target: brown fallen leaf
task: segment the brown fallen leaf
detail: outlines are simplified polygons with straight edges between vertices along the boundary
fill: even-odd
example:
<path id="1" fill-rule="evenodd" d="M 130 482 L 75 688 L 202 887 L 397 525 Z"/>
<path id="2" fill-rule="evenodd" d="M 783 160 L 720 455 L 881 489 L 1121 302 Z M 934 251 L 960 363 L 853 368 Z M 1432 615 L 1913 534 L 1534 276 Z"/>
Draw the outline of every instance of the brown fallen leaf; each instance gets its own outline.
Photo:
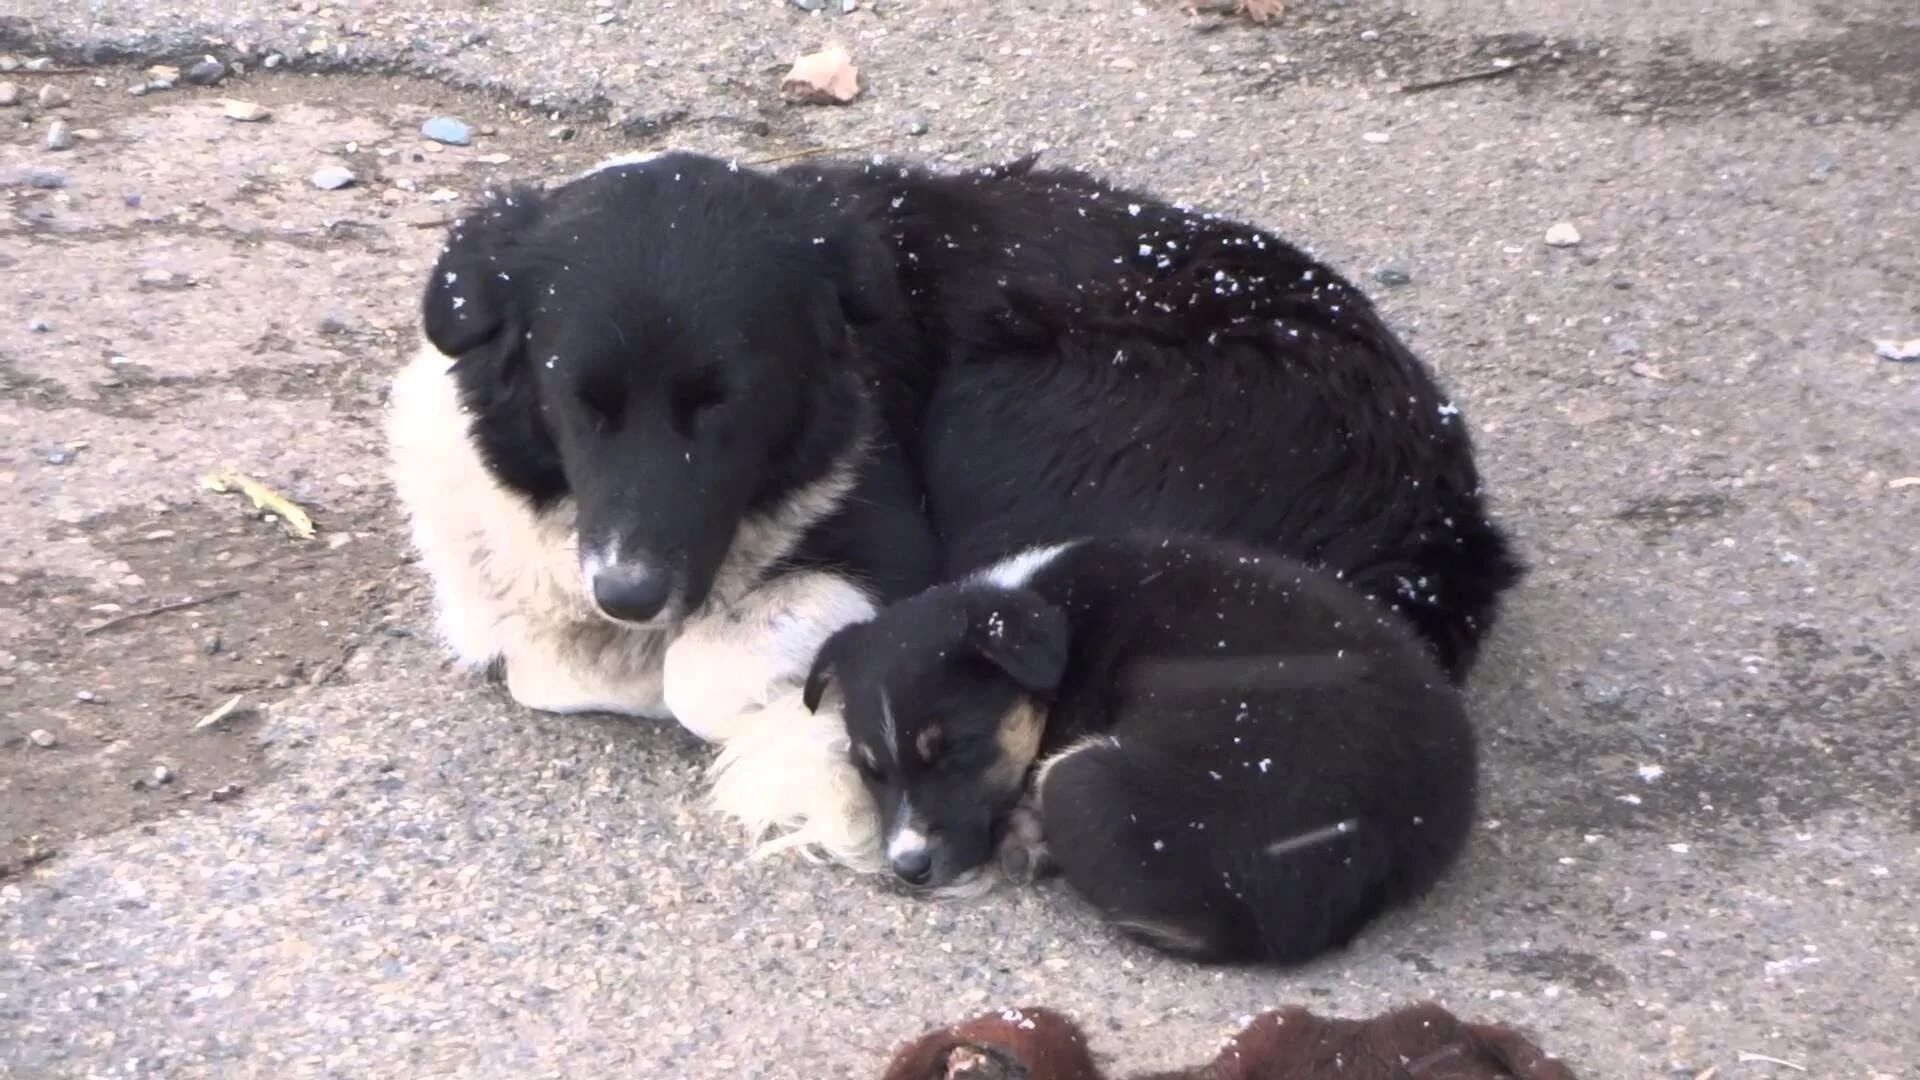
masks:
<path id="1" fill-rule="evenodd" d="M 254 123 L 269 119 L 272 115 L 271 110 L 259 104 L 239 99 L 222 99 L 223 114 L 228 118 L 239 122 Z"/>
<path id="2" fill-rule="evenodd" d="M 845 104 L 855 99 L 860 91 L 858 71 L 846 49 L 838 44 L 830 44 L 819 51 L 804 55 L 796 61 L 781 82 L 781 92 L 788 100 L 805 104 Z"/>
<path id="3" fill-rule="evenodd" d="M 1241 15 L 1256 23 L 1263 24 L 1281 17 L 1285 10 L 1285 0 L 1189 0 L 1189 9 L 1196 14 L 1225 15 Z"/>
<path id="4" fill-rule="evenodd" d="M 226 493 L 237 490 L 248 497 L 256 508 L 269 512 L 280 518 L 288 533 L 298 539 L 313 539 L 316 529 L 311 518 L 300 506 L 271 488 L 241 473 L 228 471 L 203 477 L 201 483 L 207 490 L 217 493 Z"/>

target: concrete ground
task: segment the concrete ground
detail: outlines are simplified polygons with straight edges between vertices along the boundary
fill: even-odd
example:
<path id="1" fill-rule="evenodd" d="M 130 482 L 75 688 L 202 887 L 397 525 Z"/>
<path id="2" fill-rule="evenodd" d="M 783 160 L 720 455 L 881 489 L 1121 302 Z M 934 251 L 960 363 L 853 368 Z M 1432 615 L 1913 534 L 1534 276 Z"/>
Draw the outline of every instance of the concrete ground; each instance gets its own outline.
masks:
<path id="1" fill-rule="evenodd" d="M 1920 976 L 1916 585 L 1920 585 L 1920 366 L 1876 357 L 1875 340 L 1920 339 L 1920 14 L 1905 0 L 1703 0 L 1699 3 L 1302 0 L 1264 29 L 1163 3 L 882 1 L 830 16 L 772 0 L 277 3 L 15 0 L 0 21 L 0 52 L 53 68 L 0 73 L 23 101 L 0 107 L 0 485 L 0 1075 L 867 1077 L 900 1039 L 991 1005 L 1044 1004 L 1076 1013 L 1123 1069 L 1201 1060 L 1242 1015 L 1287 1002 L 1350 1015 L 1433 996 L 1463 1015 L 1523 1025 L 1587 1077 L 1913 1077 Z M 1439 894 L 1327 961 L 1293 972 L 1199 970 L 1116 942 L 1058 887 L 936 905 L 824 866 L 745 862 L 740 840 L 698 805 L 705 748 L 661 726 L 531 715 L 441 664 L 382 474 L 378 417 L 386 378 L 412 342 L 415 293 L 453 207 L 499 178 L 552 176 L 617 150 L 675 145 L 763 160 L 823 147 L 979 164 L 1045 144 L 1048 155 L 1279 228 L 1360 278 L 1455 391 L 1480 437 L 1488 485 L 1534 565 L 1477 676 L 1474 699 L 1487 744 L 1485 823 L 1465 863 Z M 867 90 L 846 108 L 783 106 L 774 89 L 788 61 L 832 35 L 850 45 Z M 198 477 L 237 468 L 308 506 L 320 534 L 298 541 Z M 128 94 L 148 65 L 207 55 L 245 65 L 217 86 Z M 417 130 L 438 113 L 480 129 L 470 148 L 435 148 Z M 1413 93 L 1400 85 L 1489 67 L 1503 57 L 1516 71 Z M 310 173 L 346 165 L 359 183 L 321 192 Z M 223 97 L 270 108 L 263 122 L 227 120 Z M 1563 222 L 1583 237 L 1569 248 L 1543 242 Z M 55 119 L 75 145 L 45 149 Z"/>

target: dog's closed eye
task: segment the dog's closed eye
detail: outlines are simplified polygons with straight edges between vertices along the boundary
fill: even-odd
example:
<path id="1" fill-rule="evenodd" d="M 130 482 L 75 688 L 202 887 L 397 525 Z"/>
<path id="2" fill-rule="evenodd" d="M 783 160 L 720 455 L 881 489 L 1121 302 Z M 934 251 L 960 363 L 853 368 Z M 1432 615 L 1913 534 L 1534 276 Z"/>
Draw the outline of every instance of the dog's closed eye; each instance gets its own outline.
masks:
<path id="1" fill-rule="evenodd" d="M 605 432 L 617 427 L 623 421 L 626 403 L 625 388 L 619 379 L 589 375 L 575 384 L 575 394 L 586 416 L 590 418 L 596 431 Z"/>
<path id="2" fill-rule="evenodd" d="M 717 372 L 708 369 L 674 379 L 671 389 L 672 421 L 675 429 L 682 437 L 691 438 L 696 434 L 702 417 L 726 402 L 726 389 Z"/>

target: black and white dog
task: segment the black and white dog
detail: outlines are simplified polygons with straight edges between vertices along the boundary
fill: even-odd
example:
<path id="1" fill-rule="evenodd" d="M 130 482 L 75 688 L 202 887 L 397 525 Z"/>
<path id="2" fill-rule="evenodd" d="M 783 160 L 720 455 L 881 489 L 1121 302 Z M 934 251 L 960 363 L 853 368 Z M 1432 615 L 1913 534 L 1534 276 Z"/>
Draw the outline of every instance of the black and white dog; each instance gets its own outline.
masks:
<path id="1" fill-rule="evenodd" d="M 1452 861 L 1469 834 L 1476 786 L 1474 739 L 1456 690 L 1402 620 L 1334 579 L 1295 562 L 1238 545 L 1143 539 L 1088 539 L 1022 554 L 960 582 L 935 587 L 837 633 L 822 647 L 804 690 L 809 708 L 838 688 L 852 756 L 883 823 L 886 855 L 895 873 L 916 886 L 943 887 L 985 868 L 996 849 L 1015 878 L 1032 872 L 1044 852 L 1112 923 L 1162 949 L 1205 960 L 1301 962 L 1346 942 L 1376 915 L 1425 891 Z"/>
<path id="2" fill-rule="evenodd" d="M 880 165 L 747 170 L 710 157 L 676 153 L 605 167 L 551 189 L 504 192 L 456 223 L 425 291 L 426 347 L 396 380 L 390 424 L 397 487 L 434 586 L 445 639 L 471 665 L 502 663 L 512 696 L 536 709 L 666 716 L 725 746 L 718 796 L 732 813 L 757 824 L 842 821 L 838 834 L 796 833 L 851 861 L 871 849 L 870 820 L 835 717 L 809 718 L 797 690 L 821 641 L 884 603 L 1036 545 L 1155 528 L 1246 543 L 1309 562 L 1394 605 L 1453 677 L 1463 677 L 1518 566 L 1485 509 L 1460 413 L 1357 290 L 1310 257 L 1265 232 L 1027 161 L 954 176 Z"/>

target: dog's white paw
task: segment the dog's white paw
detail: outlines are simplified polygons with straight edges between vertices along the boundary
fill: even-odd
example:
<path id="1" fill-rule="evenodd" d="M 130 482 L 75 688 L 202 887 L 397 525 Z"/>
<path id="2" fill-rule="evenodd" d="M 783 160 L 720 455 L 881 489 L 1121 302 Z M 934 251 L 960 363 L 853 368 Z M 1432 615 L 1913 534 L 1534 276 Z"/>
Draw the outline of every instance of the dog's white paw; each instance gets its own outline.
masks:
<path id="1" fill-rule="evenodd" d="M 871 617 L 876 609 L 858 587 L 829 573 L 797 573 L 769 582 L 729 608 L 691 620 L 665 651 L 663 698 L 672 715 L 688 730 L 708 741 L 726 741 L 745 715 L 796 689 L 804 680 L 816 653 L 827 638 L 844 625 Z"/>
<path id="2" fill-rule="evenodd" d="M 657 674 L 636 676 L 625 672 L 614 674 L 586 665 L 570 664 L 552 657 L 525 653 L 505 657 L 505 684 L 510 695 L 517 703 L 535 710 L 558 714 L 605 713 L 664 720 L 670 715 L 661 695 L 661 680 Z"/>

